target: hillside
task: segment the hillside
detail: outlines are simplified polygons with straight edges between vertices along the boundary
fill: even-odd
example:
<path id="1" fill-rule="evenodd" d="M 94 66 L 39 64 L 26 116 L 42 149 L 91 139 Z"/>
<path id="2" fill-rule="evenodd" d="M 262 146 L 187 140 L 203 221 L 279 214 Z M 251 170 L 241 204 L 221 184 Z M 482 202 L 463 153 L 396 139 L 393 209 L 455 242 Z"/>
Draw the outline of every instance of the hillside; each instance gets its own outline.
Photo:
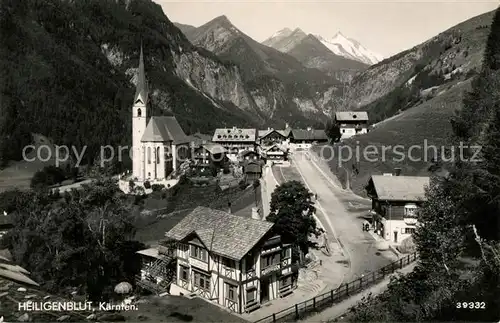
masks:
<path id="1" fill-rule="evenodd" d="M 371 122 L 377 122 L 394 115 L 401 111 L 417 105 L 433 97 L 439 90 L 433 92 L 431 88 L 443 86 L 451 82 L 462 81 L 475 74 L 480 65 L 489 29 L 493 16 L 493 12 L 488 12 L 461 23 L 445 31 L 423 43 L 380 62 L 357 76 L 352 83 L 350 89 L 349 101 L 352 108 L 369 111 Z"/>
<path id="2" fill-rule="evenodd" d="M 346 180 L 345 168 L 352 174 L 353 164 L 359 172 L 352 177 L 350 185 L 353 191 L 360 195 L 365 195 L 364 188 L 372 174 L 392 173 L 395 168 L 402 168 L 401 175 L 429 175 L 428 168 L 431 164 L 434 152 L 432 145 L 436 146 L 439 155 L 443 148 L 446 153 L 450 148 L 452 131 L 450 119 L 462 105 L 463 92 L 469 90 L 471 80 L 448 85 L 450 89 L 444 90 L 431 99 L 407 110 L 395 117 L 377 124 L 368 134 L 357 136 L 346 140 L 339 145 L 349 146 L 354 155 L 358 146 L 360 157 L 358 163 L 355 157 L 348 161 L 342 163 L 344 170 L 339 167 L 338 156 L 342 153 L 344 160 L 348 159 L 348 148 L 333 147 L 335 155 L 331 157 L 327 149 L 323 158 L 327 160 L 331 170 L 341 181 L 345 186 Z M 403 152 L 406 157 L 402 161 L 399 152 Z M 418 146 L 413 151 L 409 152 L 411 146 Z M 428 153 L 424 154 L 424 147 L 428 147 Z M 315 147 L 316 152 L 321 151 L 321 147 Z M 384 155 L 383 151 L 384 148 L 388 149 Z M 395 149 L 398 144 L 402 147 Z M 365 150 L 367 155 L 362 155 Z M 410 152 L 412 157 L 408 157 Z"/>
<path id="3" fill-rule="evenodd" d="M 194 30 L 178 25 L 184 32 L 187 38 L 195 45 L 203 48 L 215 54 L 223 60 L 237 64 L 256 104 L 266 117 L 274 119 L 284 119 L 297 118 L 302 115 L 312 119 L 322 120 L 326 115 L 330 115 L 335 108 L 334 94 L 337 90 L 338 82 L 318 69 L 308 68 L 292 56 L 257 42 L 236 27 L 224 16 L 219 16 Z"/>
<path id="4" fill-rule="evenodd" d="M 108 0 L 64 1 L 52 0 L 43 3 L 38 0 L 30 0 L 20 3 L 12 2 L 2 9 L 1 33 L 4 37 L 0 60 L 4 77 L 0 90 L 2 95 L 0 137 L 0 158 L 4 161 L 21 158 L 21 148 L 30 143 L 30 133 L 39 133 L 51 138 L 55 144 L 75 145 L 80 151 L 86 145 L 86 162 L 95 159 L 101 145 L 127 145 L 130 140 L 130 109 L 133 99 L 135 78 L 141 41 L 144 47 L 146 71 L 151 86 L 152 114 L 174 114 L 187 132 L 211 132 L 216 126 L 255 125 L 264 122 L 242 81 L 238 67 L 221 60 L 214 55 L 193 46 L 165 15 L 160 6 L 148 0 L 136 0 L 125 3 Z"/>

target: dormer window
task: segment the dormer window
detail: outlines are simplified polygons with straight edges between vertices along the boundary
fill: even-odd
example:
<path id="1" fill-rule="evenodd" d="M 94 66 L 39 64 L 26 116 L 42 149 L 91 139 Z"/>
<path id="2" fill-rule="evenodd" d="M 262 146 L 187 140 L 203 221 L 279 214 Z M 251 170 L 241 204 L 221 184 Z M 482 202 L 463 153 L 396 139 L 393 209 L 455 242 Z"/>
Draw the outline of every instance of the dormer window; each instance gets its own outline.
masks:
<path id="1" fill-rule="evenodd" d="M 221 138 L 221 135 L 216 136 L 219 138 Z"/>
<path id="2" fill-rule="evenodd" d="M 245 138 L 248 139 L 249 137 L 249 135 L 246 135 Z"/>
<path id="3" fill-rule="evenodd" d="M 227 133 L 230 133 L 232 131 L 229 129 L 228 128 Z"/>
<path id="4" fill-rule="evenodd" d="M 232 136 L 230 135 L 227 137 L 230 139 L 232 139 Z"/>

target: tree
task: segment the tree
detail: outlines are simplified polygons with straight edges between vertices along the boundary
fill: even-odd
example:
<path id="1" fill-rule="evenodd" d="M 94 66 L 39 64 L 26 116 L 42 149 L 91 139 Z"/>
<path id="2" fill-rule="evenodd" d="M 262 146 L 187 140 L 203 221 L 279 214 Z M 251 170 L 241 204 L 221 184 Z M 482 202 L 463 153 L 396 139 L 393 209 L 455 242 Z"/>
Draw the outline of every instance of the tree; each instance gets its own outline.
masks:
<path id="1" fill-rule="evenodd" d="M 298 248 L 306 255 L 310 247 L 315 247 L 316 243 L 309 241 L 309 235 L 314 234 L 317 238 L 321 233 L 313 216 L 315 209 L 312 199 L 313 194 L 306 189 L 303 184 L 297 181 L 289 181 L 277 187 L 272 194 L 270 205 L 270 213 L 266 220 L 275 223 L 276 232 L 280 234 L 284 242 L 293 244 L 295 250 Z"/>
<path id="2" fill-rule="evenodd" d="M 132 223 L 131 206 L 113 180 L 100 180 L 89 185 L 84 185 L 82 190 L 69 192 L 62 200 L 48 190 L 40 190 L 23 193 L 18 196 L 19 202 L 14 203 L 14 228 L 9 232 L 7 240 L 15 261 L 22 266 L 30 270 L 34 279 L 42 283 L 48 291 L 57 292 L 66 287 L 79 287 L 81 292 L 86 293 L 91 300 L 106 300 L 111 296 L 113 286 L 124 280 L 131 280 L 138 271 L 137 266 L 125 262 L 138 260 L 131 258 L 133 253 L 144 246 L 133 241 L 135 229 Z"/>
<path id="3" fill-rule="evenodd" d="M 329 121 L 326 126 L 325 129 L 325 131 L 328 137 L 330 138 L 331 142 L 337 142 L 339 141 L 341 137 L 341 133 L 340 128 L 335 122 Z"/>
<path id="4" fill-rule="evenodd" d="M 36 172 L 33 177 L 31 181 L 31 187 L 33 188 L 43 186 L 51 186 L 56 184 L 60 184 L 61 182 L 65 180 L 66 176 L 64 170 L 55 166 L 52 165 L 44 167 L 42 170 Z"/>

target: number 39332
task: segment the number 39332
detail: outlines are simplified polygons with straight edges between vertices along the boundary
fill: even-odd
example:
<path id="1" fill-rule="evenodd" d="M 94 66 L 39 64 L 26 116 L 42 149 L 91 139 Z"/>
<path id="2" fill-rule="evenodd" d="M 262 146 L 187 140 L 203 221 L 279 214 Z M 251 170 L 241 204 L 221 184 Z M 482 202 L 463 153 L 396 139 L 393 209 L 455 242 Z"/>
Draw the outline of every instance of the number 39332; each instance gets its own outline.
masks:
<path id="1" fill-rule="evenodd" d="M 484 302 L 457 302 L 456 304 L 456 308 L 459 309 L 485 309 L 486 307 L 486 303 Z"/>

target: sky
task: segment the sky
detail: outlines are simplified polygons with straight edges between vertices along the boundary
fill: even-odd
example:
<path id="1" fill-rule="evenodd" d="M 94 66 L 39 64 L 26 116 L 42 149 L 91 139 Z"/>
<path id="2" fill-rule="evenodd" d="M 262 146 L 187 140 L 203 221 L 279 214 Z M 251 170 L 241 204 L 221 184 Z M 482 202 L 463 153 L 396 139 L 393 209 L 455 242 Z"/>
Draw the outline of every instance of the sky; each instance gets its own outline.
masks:
<path id="1" fill-rule="evenodd" d="M 439 2 L 423 1 L 383 1 L 371 0 L 359 1 L 355 0 L 347 1 L 295 1 L 291 0 L 271 1 L 254 0 L 240 1 L 233 0 L 219 1 L 186 0 L 182 1 L 162 0 L 152 0 L 161 5 L 168 18 L 173 21 L 198 27 L 216 17 L 224 14 L 239 29 L 257 41 L 262 42 L 277 31 L 286 27 L 293 29 L 298 27 L 307 33 L 318 34 L 325 38 L 333 37 L 339 30 L 347 37 L 355 39 L 368 49 L 383 56 L 388 57 L 421 43 L 449 28 L 463 21 L 498 7 L 499 2 L 490 0 L 476 1 L 444 0 Z"/>

